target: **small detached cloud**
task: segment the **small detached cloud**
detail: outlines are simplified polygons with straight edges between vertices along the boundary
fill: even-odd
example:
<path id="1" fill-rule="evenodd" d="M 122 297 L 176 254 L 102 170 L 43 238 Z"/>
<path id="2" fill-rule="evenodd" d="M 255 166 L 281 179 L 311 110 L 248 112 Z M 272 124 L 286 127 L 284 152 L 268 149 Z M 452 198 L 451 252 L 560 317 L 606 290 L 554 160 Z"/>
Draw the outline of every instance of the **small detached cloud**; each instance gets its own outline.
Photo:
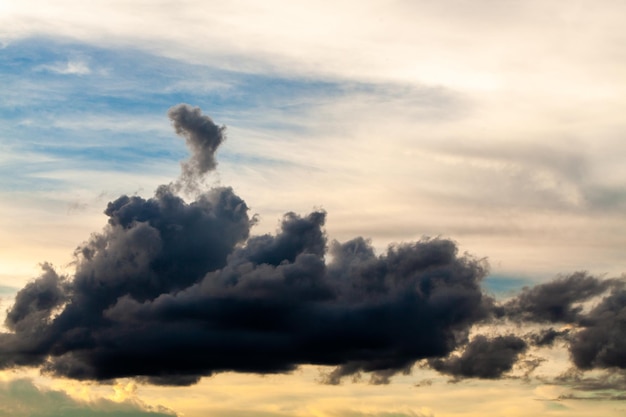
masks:
<path id="1" fill-rule="evenodd" d="M 34 416 L 41 417 L 176 417 L 175 413 L 162 407 L 151 408 L 137 402 L 126 401 L 122 402 L 116 402 L 105 399 L 89 402 L 85 402 L 74 399 L 62 391 L 40 389 L 27 379 L 19 379 L 10 381 L 0 381 L 0 417 L 30 417 Z"/>

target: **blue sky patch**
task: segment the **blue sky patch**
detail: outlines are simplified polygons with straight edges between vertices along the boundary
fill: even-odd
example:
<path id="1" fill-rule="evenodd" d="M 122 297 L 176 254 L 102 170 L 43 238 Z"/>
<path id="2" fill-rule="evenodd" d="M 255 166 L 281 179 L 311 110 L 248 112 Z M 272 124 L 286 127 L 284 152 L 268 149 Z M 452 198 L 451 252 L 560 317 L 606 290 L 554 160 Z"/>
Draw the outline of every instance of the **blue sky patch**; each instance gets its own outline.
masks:
<path id="1" fill-rule="evenodd" d="M 536 284 L 537 283 L 529 278 L 498 275 L 488 275 L 482 282 L 483 288 L 488 292 L 494 295 L 498 298 L 501 298 L 511 296 L 518 292 L 524 287 Z"/>
<path id="2" fill-rule="evenodd" d="M 187 63 L 131 49 L 105 49 L 84 44 L 33 38 L 11 43 L 0 50 L 0 78 L 11 87 L 0 105 L 0 131 L 5 159 L 0 170 L 3 177 L 0 190 L 31 189 L 35 187 L 52 188 L 57 181 L 45 178 L 52 165 L 66 169 L 88 169 L 102 171 L 129 171 L 149 161 L 179 161 L 187 155 L 182 142 L 175 138 L 166 115 L 170 106 L 183 102 L 200 107 L 218 123 L 280 134 L 287 138 L 305 134 L 311 129 L 323 128 L 323 123 L 309 126 L 296 116 L 305 114 L 315 107 L 349 95 L 355 94 L 420 101 L 447 106 L 453 98 L 437 88 L 417 90 L 396 85 L 384 85 L 305 78 L 291 78 L 268 74 L 252 74 Z M 290 162 L 264 158 L 257 155 L 229 154 L 225 150 L 222 159 L 257 164 L 290 164 Z"/>

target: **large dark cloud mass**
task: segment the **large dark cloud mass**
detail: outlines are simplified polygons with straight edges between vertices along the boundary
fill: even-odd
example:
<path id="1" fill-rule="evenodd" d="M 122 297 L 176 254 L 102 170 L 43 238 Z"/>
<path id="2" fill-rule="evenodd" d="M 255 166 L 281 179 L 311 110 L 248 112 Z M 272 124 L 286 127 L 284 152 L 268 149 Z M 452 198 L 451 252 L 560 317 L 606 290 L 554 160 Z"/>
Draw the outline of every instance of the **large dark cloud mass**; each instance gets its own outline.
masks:
<path id="1" fill-rule="evenodd" d="M 305 363 L 334 366 L 325 378 L 327 383 L 338 383 L 343 377 L 369 371 L 373 383 L 386 383 L 396 372 L 407 372 L 416 361 L 427 358 L 434 369 L 458 377 L 497 378 L 510 369 L 529 344 L 513 334 L 489 339 L 479 335 L 468 343 L 471 326 L 492 317 L 548 323 L 576 323 L 585 328 L 573 338 L 571 349 L 575 364 L 582 368 L 615 366 L 624 367 L 625 326 L 613 326 L 623 321 L 626 296 L 616 290 L 616 281 L 605 281 L 580 273 L 523 291 L 519 297 L 499 306 L 481 290 L 480 281 L 487 273 L 485 261 L 459 254 L 454 242 L 444 239 L 428 239 L 391 246 L 386 253 L 377 256 L 367 239 L 359 237 L 344 243 L 328 241 L 324 231 L 326 213 L 318 210 L 304 216 L 287 212 L 276 235 L 249 236 L 254 221 L 245 202 L 226 186 L 198 193 L 190 203 L 176 193 L 200 185 L 203 175 L 216 168 L 215 153 L 223 138 L 223 129 L 197 109 L 181 104 L 168 111 L 176 132 L 185 138 L 191 154 L 178 181 L 159 187 L 152 198 L 124 195 L 106 205 L 107 226 L 77 249 L 74 276 L 62 276 L 45 263 L 42 275 L 21 289 L 6 316 L 8 332 L 0 333 L 0 368 L 34 365 L 50 373 L 78 379 L 103 380 L 132 376 L 152 383 L 185 385 L 196 382 L 200 377 L 223 371 L 266 373 L 288 372 Z M 611 288 L 615 291 L 586 316 L 578 304 Z M 546 334 L 545 341 L 538 339 L 531 344 L 551 343 L 555 336 Z"/>
<path id="2" fill-rule="evenodd" d="M 479 288 L 486 271 L 483 262 L 457 254 L 457 246 L 450 240 L 430 239 L 390 247 L 387 253 L 378 257 L 365 239 L 329 244 L 323 229 L 326 213 L 318 210 L 305 216 L 287 213 L 277 235 L 249 236 L 252 221 L 246 203 L 229 188 L 215 188 L 201 194 L 190 204 L 177 195 L 177 184 L 159 187 L 152 198 L 122 196 L 107 205 L 108 226 L 77 249 L 75 276 L 62 278 L 47 264 L 42 275 L 19 292 L 5 322 L 10 332 L 0 334 L 0 365 L 5 368 L 20 365 L 38 366 L 49 372 L 73 378 L 103 380 L 120 377 L 140 377 L 156 383 L 191 384 L 201 376 L 227 370 L 266 373 L 291 371 L 301 364 L 333 365 L 343 375 L 361 371 L 373 372 L 383 379 L 423 358 L 445 356 L 465 341 L 471 325 L 488 316 L 492 302 Z M 223 137 L 223 130 L 195 108 L 180 104 L 168 111 L 177 132 L 185 137 L 193 155 L 183 165 L 182 182 L 195 183 L 207 172 L 215 168 L 214 154 Z"/>

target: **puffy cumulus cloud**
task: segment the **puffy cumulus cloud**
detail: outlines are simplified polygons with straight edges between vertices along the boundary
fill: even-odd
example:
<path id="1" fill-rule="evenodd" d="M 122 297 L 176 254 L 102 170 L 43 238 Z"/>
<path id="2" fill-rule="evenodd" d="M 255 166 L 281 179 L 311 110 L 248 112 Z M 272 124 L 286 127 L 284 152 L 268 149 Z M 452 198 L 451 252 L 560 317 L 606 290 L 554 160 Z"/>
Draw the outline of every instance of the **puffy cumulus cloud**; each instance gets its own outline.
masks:
<path id="1" fill-rule="evenodd" d="M 8 332 L 0 334 L 0 366 L 4 368 L 23 365 L 37 366 L 50 373 L 78 379 L 101 380 L 132 376 L 156 384 L 189 385 L 203 376 L 223 371 L 266 373 L 289 372 L 304 363 L 337 366 L 335 379 L 363 371 L 373 373 L 372 382 L 384 383 L 397 372 L 406 371 L 418 359 L 446 356 L 466 341 L 471 325 L 489 315 L 494 300 L 484 295 L 479 285 L 487 270 L 484 261 L 460 254 L 454 242 L 444 239 L 428 239 L 392 246 L 379 257 L 365 238 L 329 244 L 323 228 L 327 213 L 318 210 L 303 216 L 287 212 L 276 235 L 249 236 L 254 221 L 245 202 L 226 186 L 199 192 L 191 203 L 177 195 L 177 183 L 158 187 L 153 197 L 122 196 L 107 205 L 108 225 L 76 250 L 76 271 L 72 277 L 61 277 L 47 264 L 42 275 L 21 290 L 7 316 Z M 195 185 L 216 166 L 214 155 L 223 138 L 222 130 L 196 108 L 179 104 L 168 111 L 177 132 L 186 139 L 192 155 L 183 165 L 182 183 Z"/>
<path id="2" fill-rule="evenodd" d="M 44 417 L 142 417 L 176 417 L 175 413 L 162 407 L 151 408 L 137 402 L 116 402 L 104 399 L 91 402 L 86 402 L 75 400 L 62 391 L 40 389 L 27 379 L 20 379 L 9 381 L 0 381 L 0 417 L 29 417 L 33 416 Z"/>
<path id="3" fill-rule="evenodd" d="M 16 348 L 11 354 L 34 348 L 41 356 L 32 356 L 33 364 L 42 364 L 47 371 L 79 379 L 106 379 L 128 376 L 143 376 L 151 383 L 184 384 L 195 383 L 200 376 L 228 370 L 264 373 L 285 372 L 305 363 L 339 366 L 352 372 L 369 371 L 389 375 L 405 369 L 420 358 L 445 355 L 455 348 L 474 322 L 486 316 L 488 305 L 478 286 L 484 271 L 479 262 L 456 255 L 456 248 L 450 241 L 428 240 L 392 248 L 386 255 L 359 261 L 360 252 L 353 253 L 352 259 L 337 256 L 337 262 L 324 263 L 323 213 L 316 212 L 306 217 L 287 215 L 279 235 L 250 238 L 252 245 L 234 249 L 232 255 L 216 260 L 204 253 L 196 261 L 203 264 L 192 269 L 189 255 L 173 261 L 164 250 L 169 244 L 159 229 L 140 223 L 124 232 L 118 227 L 111 243 L 81 261 L 72 285 L 73 299 L 38 335 L 26 330 L 3 335 Z M 334 245 L 336 250 L 349 253 L 355 242 Z M 129 247 L 122 255 L 114 252 L 120 240 Z M 302 234 L 288 236 L 295 229 Z"/>

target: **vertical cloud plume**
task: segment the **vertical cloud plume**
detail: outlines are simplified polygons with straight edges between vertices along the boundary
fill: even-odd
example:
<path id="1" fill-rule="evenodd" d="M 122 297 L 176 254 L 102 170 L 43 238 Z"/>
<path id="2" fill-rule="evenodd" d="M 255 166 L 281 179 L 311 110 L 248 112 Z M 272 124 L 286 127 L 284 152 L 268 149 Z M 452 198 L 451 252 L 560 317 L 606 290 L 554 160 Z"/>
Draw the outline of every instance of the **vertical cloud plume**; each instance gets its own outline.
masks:
<path id="1" fill-rule="evenodd" d="M 200 181 L 206 173 L 215 169 L 217 165 L 215 158 L 215 153 L 225 137 L 224 133 L 225 127 L 216 125 L 209 116 L 203 115 L 200 108 L 190 106 L 186 104 L 180 104 L 169 108 L 168 115 L 177 134 L 185 138 L 186 144 L 191 153 L 190 159 L 181 163 L 182 171 L 178 185 L 184 189 L 194 191 L 198 189 Z"/>

